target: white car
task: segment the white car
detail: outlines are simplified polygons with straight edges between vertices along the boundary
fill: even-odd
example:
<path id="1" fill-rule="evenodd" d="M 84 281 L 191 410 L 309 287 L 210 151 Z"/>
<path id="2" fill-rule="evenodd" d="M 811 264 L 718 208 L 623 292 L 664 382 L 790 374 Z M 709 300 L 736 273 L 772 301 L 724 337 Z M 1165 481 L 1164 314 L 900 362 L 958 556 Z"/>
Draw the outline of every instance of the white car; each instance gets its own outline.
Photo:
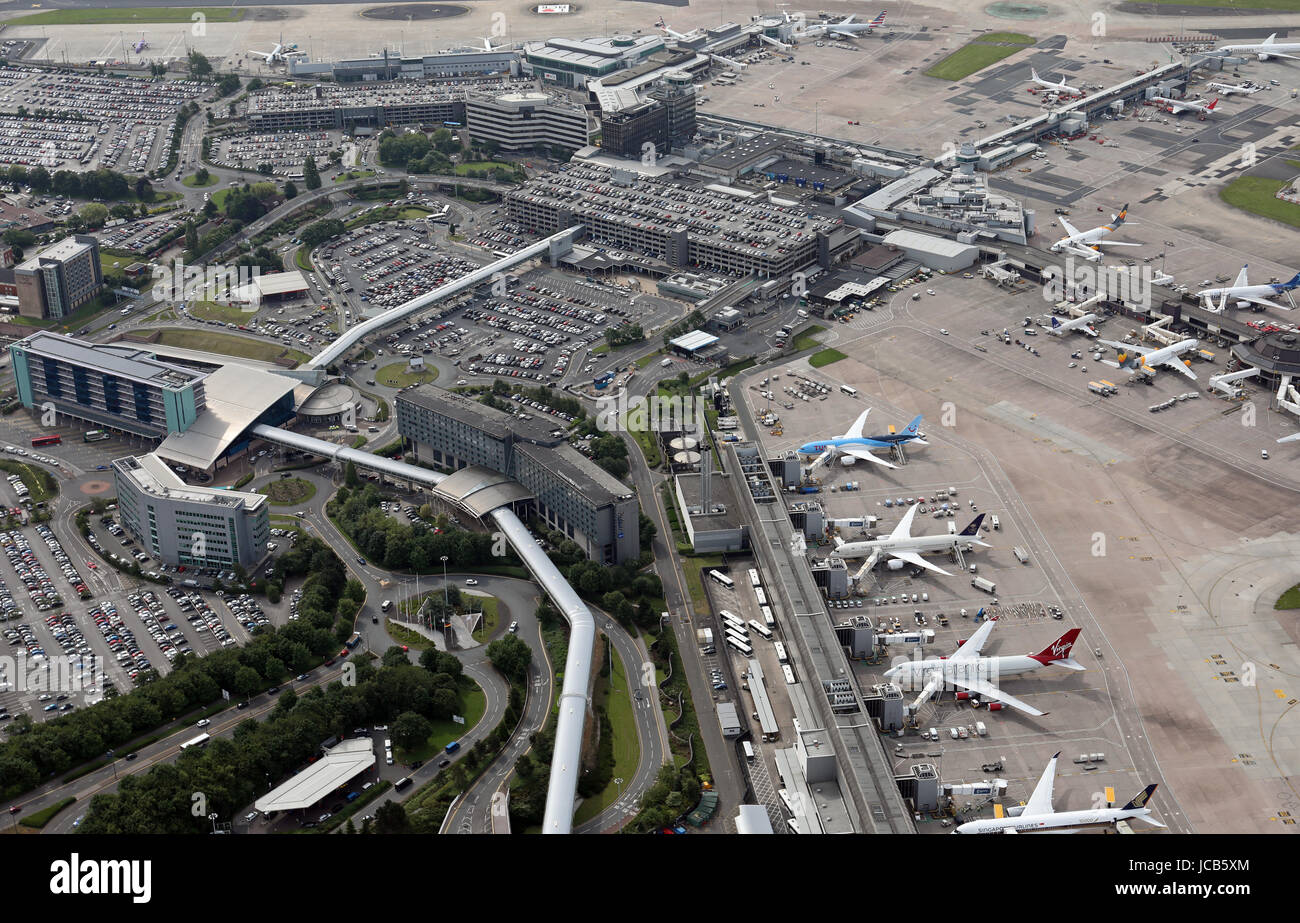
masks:
<path id="1" fill-rule="evenodd" d="M 201 719 L 197 722 L 196 726 L 200 728 L 206 727 L 210 725 L 210 720 L 205 718 L 206 719 Z"/>
<path id="2" fill-rule="evenodd" d="M 478 586 L 478 581 L 473 578 L 468 578 L 465 583 L 465 585 L 470 586 Z"/>

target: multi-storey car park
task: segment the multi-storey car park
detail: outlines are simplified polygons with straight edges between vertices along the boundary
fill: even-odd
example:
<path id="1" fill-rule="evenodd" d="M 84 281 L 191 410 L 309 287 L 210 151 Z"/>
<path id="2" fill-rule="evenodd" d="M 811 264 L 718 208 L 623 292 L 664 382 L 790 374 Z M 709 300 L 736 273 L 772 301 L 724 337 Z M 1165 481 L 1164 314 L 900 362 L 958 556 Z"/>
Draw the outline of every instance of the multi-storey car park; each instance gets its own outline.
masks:
<path id="1" fill-rule="evenodd" d="M 455 85 L 405 81 L 393 84 L 340 86 L 327 84 L 316 86 L 267 88 L 252 94 L 248 102 L 247 120 L 252 132 L 370 128 L 409 124 L 439 124 L 449 121 L 464 123 L 466 92 L 473 89 L 501 92 L 532 86 L 532 81 L 509 78 L 483 78 L 459 82 Z"/>
<path id="2" fill-rule="evenodd" d="M 800 209 L 763 201 L 749 202 L 710 185 L 694 185 L 666 176 L 650 178 L 595 165 L 585 165 L 533 179 L 505 196 L 510 219 L 534 233 L 548 233 L 577 224 L 584 225 L 593 243 L 632 250 L 650 256 L 674 267 L 693 267 L 736 275 L 756 274 L 764 277 L 784 275 L 815 262 L 830 262 L 834 254 L 857 238 L 857 230 L 844 228 L 842 219 L 814 215 Z"/>

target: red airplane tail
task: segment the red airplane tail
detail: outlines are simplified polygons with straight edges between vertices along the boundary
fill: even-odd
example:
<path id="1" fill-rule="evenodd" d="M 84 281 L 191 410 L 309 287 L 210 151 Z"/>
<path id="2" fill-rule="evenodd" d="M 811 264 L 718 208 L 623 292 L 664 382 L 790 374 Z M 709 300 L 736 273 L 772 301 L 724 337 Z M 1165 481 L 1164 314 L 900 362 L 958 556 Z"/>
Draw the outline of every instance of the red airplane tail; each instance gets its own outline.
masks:
<path id="1" fill-rule="evenodd" d="M 1035 660 L 1045 665 L 1055 661 L 1069 659 L 1071 650 L 1081 631 L 1078 627 L 1069 630 L 1038 654 L 1029 655 Z"/>
<path id="2" fill-rule="evenodd" d="M 1213 110 L 1217 104 L 1220 99 L 1216 98 L 1206 107 L 1208 111 L 1209 110 Z"/>

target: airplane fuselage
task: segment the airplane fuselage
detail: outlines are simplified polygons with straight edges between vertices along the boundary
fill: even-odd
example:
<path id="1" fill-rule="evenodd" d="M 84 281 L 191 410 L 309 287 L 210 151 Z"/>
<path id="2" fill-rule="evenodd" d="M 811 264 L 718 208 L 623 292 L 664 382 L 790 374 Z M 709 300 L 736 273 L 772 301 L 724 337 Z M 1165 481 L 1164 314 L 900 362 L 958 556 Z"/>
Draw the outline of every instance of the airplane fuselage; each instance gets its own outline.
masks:
<path id="1" fill-rule="evenodd" d="M 831 554 L 844 558 L 857 558 L 868 557 L 874 552 L 879 552 L 883 555 L 895 552 L 916 552 L 920 553 L 946 551 L 962 540 L 970 540 L 975 537 L 955 534 L 943 534 L 930 536 L 918 536 L 905 539 L 883 539 L 845 543 L 834 550 Z"/>
<path id="2" fill-rule="evenodd" d="M 871 437 L 844 437 L 805 444 L 798 449 L 799 453 L 805 455 L 818 455 L 825 451 L 847 447 L 859 447 L 869 449 L 888 448 L 898 443 L 913 440 L 914 436 L 899 435 L 894 435 Z"/>
<path id="3" fill-rule="evenodd" d="M 1016 675 L 1039 669 L 1044 665 L 1029 655 L 1009 655 L 1003 656 L 962 660 L 934 658 L 904 663 L 885 672 L 884 676 L 893 680 L 906 688 L 919 688 L 936 673 L 948 678 L 977 677 L 991 682 L 1000 677 Z"/>
<path id="4" fill-rule="evenodd" d="M 1110 826 L 1119 821 L 1145 816 L 1151 813 L 1150 808 L 1130 809 L 1112 809 L 1090 810 L 1062 812 L 1028 817 L 1022 816 L 979 820 L 960 825 L 954 832 L 962 834 L 980 834 L 1013 832 L 1018 833 L 1068 833 L 1083 829 Z"/>

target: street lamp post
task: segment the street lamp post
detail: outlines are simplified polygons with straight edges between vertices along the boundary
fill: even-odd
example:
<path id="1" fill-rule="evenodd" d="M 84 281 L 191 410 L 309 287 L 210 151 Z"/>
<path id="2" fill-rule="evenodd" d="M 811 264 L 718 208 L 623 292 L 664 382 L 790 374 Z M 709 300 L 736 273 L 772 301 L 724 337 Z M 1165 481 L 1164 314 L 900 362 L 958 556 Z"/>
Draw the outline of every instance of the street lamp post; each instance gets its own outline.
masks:
<path id="1" fill-rule="evenodd" d="M 106 752 L 106 756 L 112 761 L 115 782 L 118 777 L 116 767 L 115 751 L 111 749 Z"/>
<path id="2" fill-rule="evenodd" d="M 446 608 L 450 609 L 449 598 L 449 590 L 447 574 L 447 566 L 448 556 L 443 555 L 439 557 L 443 565 L 444 579 L 444 603 Z"/>

